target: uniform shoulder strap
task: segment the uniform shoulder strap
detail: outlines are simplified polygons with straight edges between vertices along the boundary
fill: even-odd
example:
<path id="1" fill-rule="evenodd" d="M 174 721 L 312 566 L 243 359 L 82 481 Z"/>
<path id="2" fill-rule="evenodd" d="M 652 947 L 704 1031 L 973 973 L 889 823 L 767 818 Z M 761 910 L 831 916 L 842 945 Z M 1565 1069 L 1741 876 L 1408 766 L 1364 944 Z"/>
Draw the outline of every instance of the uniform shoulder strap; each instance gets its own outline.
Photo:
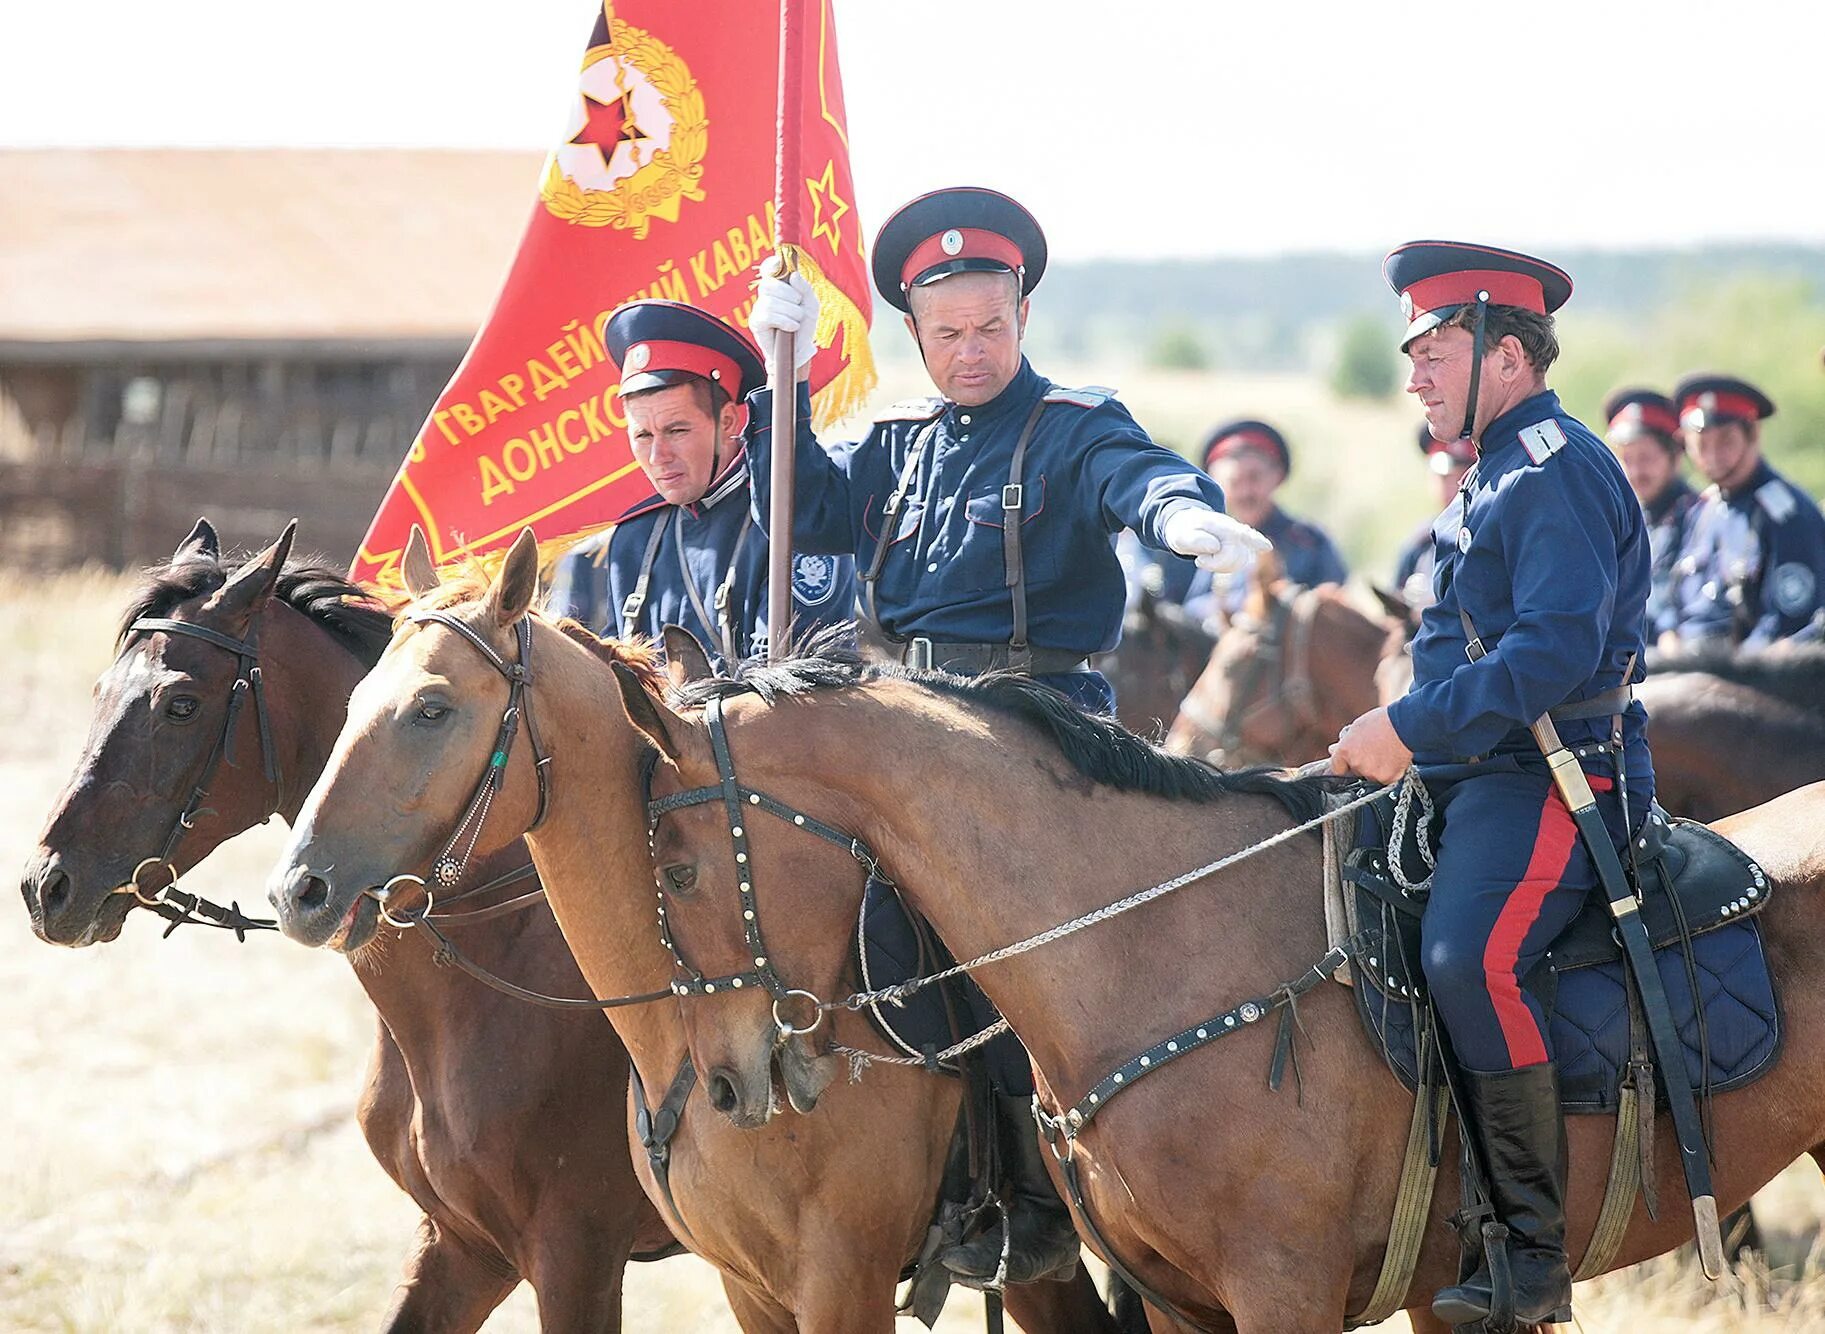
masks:
<path id="1" fill-rule="evenodd" d="M 1054 386 L 1044 394 L 1043 402 L 1065 404 L 1085 409 L 1096 408 L 1116 397 L 1116 390 L 1101 386 L 1070 387 Z"/>
<path id="2" fill-rule="evenodd" d="M 924 396 L 899 401 L 889 406 L 875 418 L 880 423 L 899 421 L 925 421 L 937 416 L 945 410 L 946 402 L 943 398 L 935 396 Z"/>

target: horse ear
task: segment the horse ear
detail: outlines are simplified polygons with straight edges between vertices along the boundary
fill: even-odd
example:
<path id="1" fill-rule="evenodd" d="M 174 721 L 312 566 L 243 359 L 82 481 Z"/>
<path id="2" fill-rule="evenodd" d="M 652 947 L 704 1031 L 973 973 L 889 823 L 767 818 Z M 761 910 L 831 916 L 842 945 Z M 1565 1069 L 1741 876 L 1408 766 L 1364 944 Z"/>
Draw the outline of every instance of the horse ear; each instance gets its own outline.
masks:
<path id="1" fill-rule="evenodd" d="M 668 678 L 674 687 L 680 687 L 694 681 L 709 679 L 716 675 L 706 652 L 700 643 L 690 631 L 676 624 L 667 624 L 662 630 L 662 642 L 665 653 Z"/>
<path id="2" fill-rule="evenodd" d="M 653 697 L 637 674 L 624 664 L 618 662 L 609 664 L 621 691 L 624 708 L 631 723 L 655 745 L 668 762 L 677 765 L 683 754 L 683 743 L 689 732 L 689 725 L 679 716 Z"/>
<path id="3" fill-rule="evenodd" d="M 529 611 L 538 591 L 538 549 L 536 536 L 529 526 L 521 531 L 509 551 L 489 595 L 496 624 L 505 627 L 517 621 Z"/>
<path id="4" fill-rule="evenodd" d="M 297 520 L 293 519 L 275 542 L 241 566 L 227 581 L 211 602 L 211 607 L 225 613 L 249 619 L 261 609 L 272 592 L 289 556 L 294 542 Z"/>
<path id="5" fill-rule="evenodd" d="M 416 600 L 439 587 L 440 578 L 433 563 L 427 539 L 420 526 L 415 523 L 412 527 L 401 561 L 401 576 L 407 592 Z"/>
<path id="6" fill-rule="evenodd" d="M 1409 602 L 1400 592 L 1388 589 L 1376 583 L 1371 582 L 1371 591 L 1386 614 L 1398 623 L 1404 624 L 1408 622 L 1412 608 Z"/>
<path id="7" fill-rule="evenodd" d="M 173 552 L 171 563 L 176 564 L 191 560 L 218 561 L 220 554 L 220 541 L 218 533 L 206 517 L 199 517 L 190 533 Z"/>
<path id="8" fill-rule="evenodd" d="M 1249 574 L 1249 588 L 1244 613 L 1258 623 L 1265 624 L 1271 620 L 1275 590 L 1281 578 L 1281 568 L 1274 552 L 1259 553 Z"/>

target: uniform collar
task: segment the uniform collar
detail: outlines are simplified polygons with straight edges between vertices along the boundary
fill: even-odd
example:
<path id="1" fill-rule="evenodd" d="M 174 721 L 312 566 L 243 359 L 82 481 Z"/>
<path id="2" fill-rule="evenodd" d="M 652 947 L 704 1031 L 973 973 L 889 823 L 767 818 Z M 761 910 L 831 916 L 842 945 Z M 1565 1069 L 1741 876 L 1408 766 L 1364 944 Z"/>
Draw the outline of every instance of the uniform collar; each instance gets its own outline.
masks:
<path id="1" fill-rule="evenodd" d="M 1257 531 L 1270 536 L 1284 533 L 1292 526 L 1293 520 L 1277 504 L 1273 504 L 1261 524 L 1257 526 Z"/>
<path id="2" fill-rule="evenodd" d="M 619 517 L 616 523 L 623 523 L 656 510 L 671 507 L 695 517 L 733 495 L 746 495 L 749 477 L 744 446 L 714 480 L 701 498 L 694 503 L 672 506 L 655 492 L 633 505 Z"/>
<path id="3" fill-rule="evenodd" d="M 1001 392 L 987 403 L 971 407 L 964 407 L 953 402 L 947 405 L 947 411 L 957 417 L 970 416 L 970 425 L 986 425 L 1017 409 L 1030 407 L 1033 401 L 1044 389 L 1047 383 L 1031 366 L 1023 354 L 1018 372 Z"/>
<path id="4" fill-rule="evenodd" d="M 1492 421 L 1483 432 L 1479 446 L 1479 459 L 1488 461 L 1518 442 L 1520 432 L 1527 427 L 1562 414 L 1560 401 L 1555 391 L 1547 389 L 1530 397 Z"/>
<path id="5" fill-rule="evenodd" d="M 1692 489 L 1682 477 L 1676 475 L 1645 510 L 1650 522 L 1657 523 L 1663 520 L 1681 500 L 1692 495 Z"/>
<path id="6" fill-rule="evenodd" d="M 1728 499 L 1733 499 L 1754 494 L 1763 486 L 1772 481 L 1778 480 L 1778 475 L 1769 464 L 1764 455 L 1749 478 L 1739 487 L 1726 491 L 1721 486 L 1715 487 Z"/>

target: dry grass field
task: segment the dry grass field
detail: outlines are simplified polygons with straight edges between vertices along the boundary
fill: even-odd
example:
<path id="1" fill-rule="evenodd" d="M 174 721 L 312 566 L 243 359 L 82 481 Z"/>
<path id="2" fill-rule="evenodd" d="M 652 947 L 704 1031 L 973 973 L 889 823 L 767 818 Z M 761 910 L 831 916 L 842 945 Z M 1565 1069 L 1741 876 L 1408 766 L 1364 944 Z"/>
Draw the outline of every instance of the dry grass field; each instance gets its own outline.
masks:
<path id="1" fill-rule="evenodd" d="M 371 1328 L 388 1298 L 416 1213 L 367 1154 L 351 1115 L 375 1021 L 344 962 L 268 937 L 243 945 L 197 930 L 161 942 L 153 919 L 134 920 L 116 944 L 78 952 L 49 949 L 31 937 L 22 907 L 7 896 L 0 927 L 0 1331 L 335 1331 Z M 86 732 L 89 684 L 109 657 L 113 624 L 129 583 L 115 576 L 71 575 L 44 582 L 0 571 L 0 865 L 10 877 L 23 864 Z M 1405 406 L 1332 410 L 1295 382 L 1226 383 L 1216 395 L 1187 378 L 1153 377 L 1134 401 L 1161 431 L 1186 439 L 1209 419 L 1240 412 L 1279 413 L 1311 438 L 1310 467 L 1297 481 L 1339 527 L 1365 534 L 1357 552 L 1382 558 L 1423 504 L 1415 462 Z M 1712 1334 L 1738 1330 L 1825 1329 L 1825 1282 L 1814 1250 L 1825 1199 L 1816 1171 L 1797 1167 L 1764 1196 L 1772 1268 L 1751 1267 L 1728 1292 L 1704 1293 L 1687 1265 L 1668 1260 L 1589 1286 L 1579 1304 L 1583 1330 Z M 630 1270 L 626 1323 L 631 1330 L 733 1331 L 711 1271 L 692 1259 Z M 232 843 L 192 877 L 191 888 L 257 909 L 276 825 Z M 1351 454 L 1360 475 L 1399 478 L 1396 521 L 1374 488 L 1337 487 L 1338 470 L 1319 463 L 1321 441 Z M 490 1322 L 492 1332 L 536 1329 L 531 1296 L 522 1288 Z M 980 1329 L 978 1305 L 956 1300 L 942 1328 Z"/>

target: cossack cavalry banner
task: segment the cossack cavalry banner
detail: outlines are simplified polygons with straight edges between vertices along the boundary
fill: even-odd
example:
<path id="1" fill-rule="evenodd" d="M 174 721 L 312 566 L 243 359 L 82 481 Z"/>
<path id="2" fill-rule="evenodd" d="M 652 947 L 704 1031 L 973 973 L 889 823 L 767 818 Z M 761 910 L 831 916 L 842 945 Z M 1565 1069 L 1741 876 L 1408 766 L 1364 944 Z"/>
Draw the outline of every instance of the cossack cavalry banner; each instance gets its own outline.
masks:
<path id="1" fill-rule="evenodd" d="M 755 264 L 774 250 L 780 10 L 777 0 L 605 0 L 591 33 L 564 135 L 548 158 L 530 220 L 497 302 L 412 446 L 357 552 L 352 575 L 367 585 L 398 589 L 397 563 L 413 523 L 426 530 L 436 562 L 502 549 L 529 523 L 548 551 L 610 524 L 651 489 L 632 457 L 616 392 L 618 376 L 600 341 L 604 319 L 626 300 L 660 298 L 685 302 L 746 325 Z M 853 189 L 831 0 L 805 0 L 803 95 L 798 115 L 802 234 L 801 267 L 823 303 L 811 376 L 816 424 L 825 425 L 858 410 L 875 383 L 867 336 L 872 307 Z"/>

